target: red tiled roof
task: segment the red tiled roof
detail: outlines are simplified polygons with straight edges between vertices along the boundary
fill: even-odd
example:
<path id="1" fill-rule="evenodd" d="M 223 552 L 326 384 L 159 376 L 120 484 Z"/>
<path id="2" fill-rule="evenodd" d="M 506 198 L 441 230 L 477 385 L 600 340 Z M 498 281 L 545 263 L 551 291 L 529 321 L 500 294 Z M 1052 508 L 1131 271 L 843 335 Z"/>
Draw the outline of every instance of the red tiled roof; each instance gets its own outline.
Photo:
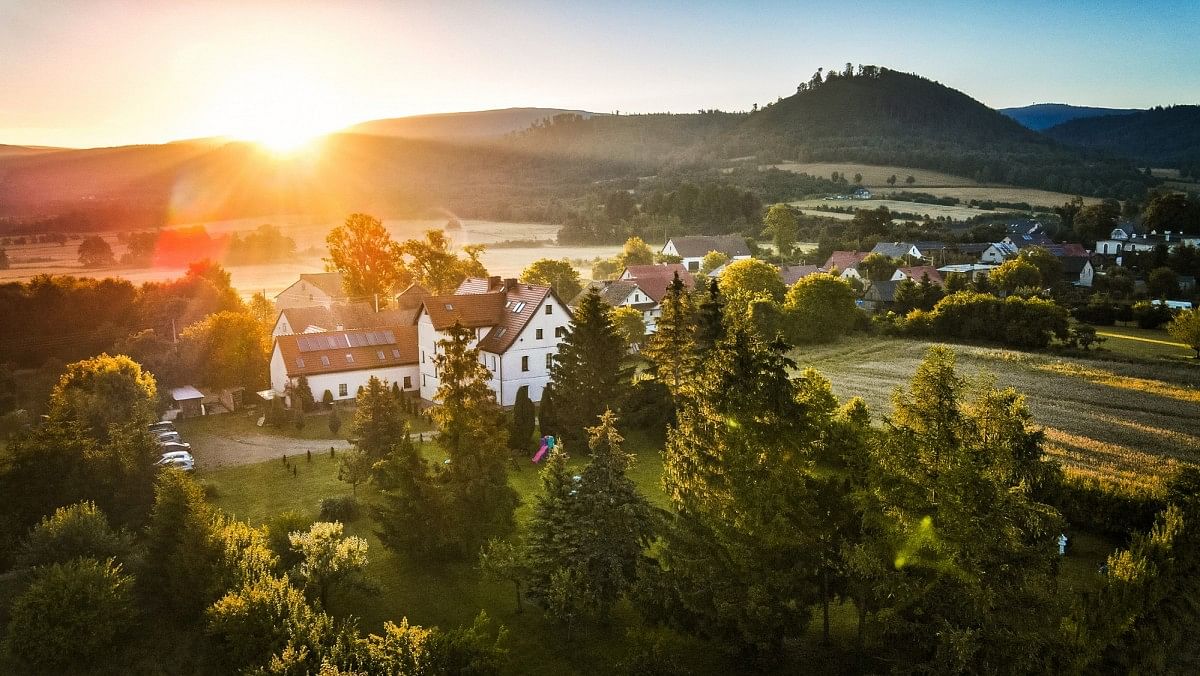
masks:
<path id="1" fill-rule="evenodd" d="M 300 279 L 306 281 L 324 292 L 332 298 L 342 298 L 346 297 L 343 285 L 342 275 L 337 272 L 325 272 L 323 273 L 300 274 Z"/>
<path id="2" fill-rule="evenodd" d="M 506 300 L 504 292 L 468 293 L 427 297 L 423 299 L 423 306 L 428 313 L 435 329 L 440 331 L 448 329 L 457 322 L 468 328 L 477 328 L 497 325 L 500 321 Z"/>
<path id="3" fill-rule="evenodd" d="M 834 251 L 822 267 L 824 270 L 829 271 L 835 266 L 842 271 L 853 268 L 857 269 L 858 264 L 871 252 L 847 251 Z"/>
<path id="4" fill-rule="evenodd" d="M 281 353 L 288 377 L 292 377 L 415 364 L 418 358 L 417 333 L 416 326 L 410 324 L 316 334 L 295 334 L 276 337 L 276 346 Z M 392 343 L 351 347 L 352 341 L 351 336 L 371 333 L 380 334 L 389 330 L 396 341 Z M 302 351 L 301 340 L 308 341 L 317 338 L 324 339 L 336 346 L 325 349 Z M 352 358 L 348 362 L 347 354 Z"/>
<path id="5" fill-rule="evenodd" d="M 645 265 L 629 266 L 625 268 L 620 277 L 627 280 L 636 282 L 638 287 L 657 303 L 661 303 L 666 294 L 668 288 L 677 272 L 686 289 L 691 289 L 694 282 L 692 274 L 681 264 L 664 264 L 660 265 Z"/>
<path id="6" fill-rule="evenodd" d="M 517 283 L 507 289 L 505 305 L 502 309 L 500 320 L 494 327 L 478 344 L 479 349 L 498 354 L 507 351 L 541 306 L 543 301 L 551 294 L 551 287 Z"/>
<path id="7" fill-rule="evenodd" d="M 924 276 L 928 276 L 930 283 L 940 286 L 944 283 L 939 271 L 935 268 L 931 266 L 913 266 L 911 267 L 899 267 L 897 269 L 915 282 L 920 283 Z"/>
<path id="8" fill-rule="evenodd" d="M 339 326 L 344 330 L 363 328 L 411 324 L 416 312 L 415 308 L 402 308 L 386 309 L 376 313 L 370 303 L 340 304 L 336 303 L 328 308 L 321 306 L 287 308 L 280 311 L 294 333 L 302 333 L 311 326 L 321 331 L 336 331 Z"/>
<path id="9" fill-rule="evenodd" d="M 785 286 L 789 287 L 799 280 L 809 275 L 817 273 L 821 271 L 819 267 L 815 265 L 795 265 L 791 266 L 785 266 L 780 269 L 780 274 Z"/>

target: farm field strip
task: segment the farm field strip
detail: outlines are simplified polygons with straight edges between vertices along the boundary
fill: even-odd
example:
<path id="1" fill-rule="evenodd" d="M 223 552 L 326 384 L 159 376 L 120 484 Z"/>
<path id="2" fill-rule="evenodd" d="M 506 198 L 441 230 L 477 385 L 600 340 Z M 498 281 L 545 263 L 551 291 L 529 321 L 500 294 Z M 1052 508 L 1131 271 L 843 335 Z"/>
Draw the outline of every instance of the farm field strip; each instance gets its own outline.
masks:
<path id="1" fill-rule="evenodd" d="M 1012 387 L 1024 395 L 1035 422 L 1047 430 L 1047 451 L 1077 471 L 1136 481 L 1169 475 L 1179 464 L 1200 464 L 1200 406 L 1200 394 L 1193 387 L 1200 370 L 1189 366 L 1167 366 L 1112 363 L 1101 369 L 1071 360 L 972 346 L 951 346 L 957 354 L 960 374 L 972 379 L 988 373 L 999 387 Z M 890 412 L 890 397 L 895 388 L 907 384 L 930 343 L 890 339 L 858 338 L 824 347 L 800 349 L 794 356 L 802 366 L 812 366 L 829 378 L 839 397 L 862 396 L 878 418 Z"/>

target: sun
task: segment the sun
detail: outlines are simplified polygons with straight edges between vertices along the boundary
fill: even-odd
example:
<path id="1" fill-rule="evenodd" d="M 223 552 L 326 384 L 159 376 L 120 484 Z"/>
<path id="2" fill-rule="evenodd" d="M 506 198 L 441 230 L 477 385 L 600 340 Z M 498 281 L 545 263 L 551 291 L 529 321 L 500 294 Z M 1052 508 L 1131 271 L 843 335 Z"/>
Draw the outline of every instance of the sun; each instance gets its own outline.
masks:
<path id="1" fill-rule="evenodd" d="M 343 98 L 331 83 L 293 64 L 264 62 L 229 77 L 214 98 L 212 115 L 213 123 L 223 129 L 228 137 L 253 142 L 274 153 L 285 154 L 301 151 L 319 137 L 346 126 L 349 118 Z"/>

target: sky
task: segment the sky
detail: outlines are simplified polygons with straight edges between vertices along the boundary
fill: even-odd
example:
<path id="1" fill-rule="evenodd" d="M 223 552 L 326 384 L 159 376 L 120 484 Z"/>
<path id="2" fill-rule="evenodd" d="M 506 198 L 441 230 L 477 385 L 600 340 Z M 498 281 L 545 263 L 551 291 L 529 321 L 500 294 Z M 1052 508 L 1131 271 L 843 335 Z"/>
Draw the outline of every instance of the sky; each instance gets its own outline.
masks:
<path id="1" fill-rule="evenodd" d="M 1108 0 L 1044 2 L 871 2 L 640 2 L 505 0 L 494 2 L 205 0 L 0 0 L 0 144 L 94 147 L 218 136 L 285 139 L 337 129 L 364 120 L 417 114 L 524 106 L 560 107 L 605 112 L 693 112 L 698 109 L 745 110 L 790 94 L 819 67 L 865 62 L 924 75 L 998 108 L 1045 101 L 1124 108 L 1200 102 L 1200 2 L 1120 2 Z"/>

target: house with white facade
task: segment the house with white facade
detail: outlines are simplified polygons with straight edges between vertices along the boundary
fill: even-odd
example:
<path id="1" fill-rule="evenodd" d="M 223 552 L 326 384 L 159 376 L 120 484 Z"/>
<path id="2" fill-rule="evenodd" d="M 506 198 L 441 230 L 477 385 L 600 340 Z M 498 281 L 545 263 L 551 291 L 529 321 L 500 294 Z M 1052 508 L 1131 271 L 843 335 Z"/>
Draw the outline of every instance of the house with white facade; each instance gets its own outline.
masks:
<path id="1" fill-rule="evenodd" d="M 419 391 L 423 399 L 432 401 L 440 384 L 440 376 L 434 358 L 439 352 L 438 342 L 448 338 L 448 331 L 457 323 L 475 333 L 470 345 L 478 349 L 481 361 L 492 375 L 488 383 L 502 406 L 514 405 L 519 389 L 526 388 L 529 398 L 538 403 L 550 377 L 550 369 L 570 320 L 569 309 L 548 286 L 521 283 L 516 280 L 492 277 L 466 279 L 453 294 L 428 296 L 424 299 L 415 319 L 418 348 Z"/>
<path id="2" fill-rule="evenodd" d="M 692 236 L 674 237 L 668 240 L 661 250 L 662 255 L 677 256 L 681 258 L 681 263 L 687 271 L 695 272 L 700 269 L 701 261 L 706 254 L 712 251 L 717 251 L 725 254 L 731 260 L 739 260 L 751 258 L 751 253 L 744 238 L 737 235 L 724 235 L 722 236 Z"/>
<path id="3" fill-rule="evenodd" d="M 661 304 L 677 274 L 687 290 L 693 289 L 695 279 L 682 263 L 678 264 L 636 265 L 626 267 L 619 276 L 619 280 L 636 283 L 638 290 L 633 297 L 633 303 L 638 304 L 644 303 L 642 295 L 647 296 L 654 306 L 642 311 L 648 334 L 656 331 L 657 320 L 661 315 Z"/>
<path id="4" fill-rule="evenodd" d="M 1005 241 L 990 244 L 983 252 L 980 256 L 980 261 L 989 264 L 998 265 L 1008 259 L 1016 256 L 1019 252 L 1017 247 L 1013 244 Z"/>
<path id="5" fill-rule="evenodd" d="M 848 280 L 852 279 L 863 280 L 862 276 L 857 269 L 859 265 L 871 252 L 849 251 L 840 251 L 833 251 L 820 270 L 831 273 L 836 269 L 839 277 Z"/>
<path id="6" fill-rule="evenodd" d="M 287 308 L 321 306 L 328 307 L 336 303 L 347 303 L 349 299 L 343 288 L 342 277 L 340 273 L 334 272 L 301 274 L 298 280 L 275 296 L 275 302 L 276 308 L 281 310 Z"/>
<path id="7" fill-rule="evenodd" d="M 572 309 L 576 308 L 583 299 L 592 289 L 596 289 L 604 301 L 612 307 L 630 307 L 640 312 L 648 334 L 653 333 L 656 329 L 657 318 L 661 315 L 661 305 L 655 301 L 633 280 L 603 280 L 591 282 L 573 299 L 568 304 Z"/>
<path id="8" fill-rule="evenodd" d="M 288 334 L 276 336 L 270 363 L 271 385 L 277 395 L 288 397 L 302 375 L 306 377 L 314 398 L 320 402 L 327 390 L 335 401 L 354 399 L 359 388 L 365 386 L 371 377 L 377 377 L 388 385 L 397 384 L 404 390 L 416 390 L 419 374 L 417 366 L 417 327 L 405 325 L 313 333 Z"/>
<path id="9" fill-rule="evenodd" d="M 318 305 L 307 307 L 291 307 L 281 309 L 272 330 L 272 337 L 294 334 L 326 332 L 375 327 L 392 326 L 406 326 L 411 324 L 418 308 L 390 308 L 376 312 L 371 303 L 334 303 L 330 306 Z"/>
<path id="10" fill-rule="evenodd" d="M 908 242 L 878 242 L 870 252 L 882 255 L 889 258 L 898 259 L 920 260 L 922 257 L 922 253 L 914 243 Z"/>

